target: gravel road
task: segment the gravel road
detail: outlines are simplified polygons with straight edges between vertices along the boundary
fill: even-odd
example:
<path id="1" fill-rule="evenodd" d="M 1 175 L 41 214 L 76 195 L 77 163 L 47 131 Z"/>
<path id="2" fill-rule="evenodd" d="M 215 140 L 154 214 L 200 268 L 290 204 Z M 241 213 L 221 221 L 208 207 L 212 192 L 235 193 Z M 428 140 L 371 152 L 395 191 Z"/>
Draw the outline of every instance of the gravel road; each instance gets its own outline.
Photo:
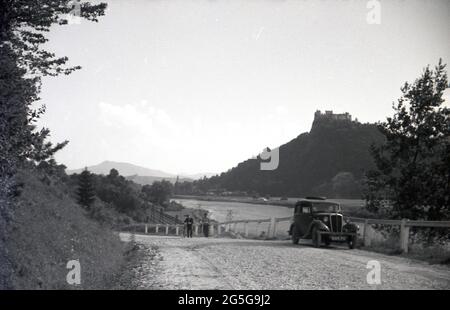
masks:
<path id="1" fill-rule="evenodd" d="M 309 289 L 450 289 L 450 268 L 446 266 L 429 264 L 400 257 L 386 255 L 359 250 L 350 250 L 343 246 L 332 246 L 328 248 L 315 248 L 306 243 L 294 246 L 288 241 L 270 241 L 220 238 L 198 238 L 186 239 L 178 237 L 142 235 L 136 235 L 134 239 L 148 250 L 136 268 L 132 271 L 135 287 L 143 289 Z M 367 263 L 372 260 L 379 261 L 381 268 L 381 284 L 367 284 Z M 125 233 L 121 234 L 122 240 L 129 240 L 130 235 Z"/>

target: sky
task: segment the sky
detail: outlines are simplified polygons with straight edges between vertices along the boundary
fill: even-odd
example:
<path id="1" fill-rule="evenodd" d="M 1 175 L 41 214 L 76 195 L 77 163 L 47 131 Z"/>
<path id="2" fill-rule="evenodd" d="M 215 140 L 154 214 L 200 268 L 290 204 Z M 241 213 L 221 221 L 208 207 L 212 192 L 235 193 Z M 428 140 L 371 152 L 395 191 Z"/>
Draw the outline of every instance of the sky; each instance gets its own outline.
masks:
<path id="1" fill-rule="evenodd" d="M 365 0 L 110 0 L 106 14 L 97 24 L 83 20 L 79 23 L 54 27 L 48 35 L 49 41 L 45 47 L 60 56 L 68 56 L 72 65 L 81 65 L 82 69 L 68 76 L 44 78 L 40 103 L 45 104 L 48 110 L 39 124 L 50 128 L 52 142 L 70 140 L 68 146 L 56 155 L 56 159 L 71 169 L 97 164 L 105 160 L 121 161 L 178 174 L 222 172 L 259 153 L 266 147 L 277 147 L 310 130 L 315 110 L 332 110 L 338 113 L 349 112 L 361 122 L 379 122 L 392 114 L 392 103 L 401 96 L 400 88 L 404 82 L 417 79 L 426 65 L 436 65 L 440 57 L 446 63 L 450 63 L 450 0 L 381 0 L 379 13 Z"/>

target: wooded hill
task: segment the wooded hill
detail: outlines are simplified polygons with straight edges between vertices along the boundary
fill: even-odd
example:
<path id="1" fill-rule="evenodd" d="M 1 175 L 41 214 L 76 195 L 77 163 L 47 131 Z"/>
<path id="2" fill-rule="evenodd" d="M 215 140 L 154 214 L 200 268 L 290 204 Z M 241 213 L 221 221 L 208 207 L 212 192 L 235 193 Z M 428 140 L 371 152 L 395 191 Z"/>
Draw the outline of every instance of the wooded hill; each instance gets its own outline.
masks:
<path id="1" fill-rule="evenodd" d="M 363 124 L 354 121 L 320 117 L 315 119 L 309 133 L 304 133 L 279 148 L 279 167 L 274 170 L 260 170 L 260 158 L 246 160 L 228 171 L 217 176 L 195 182 L 195 187 L 204 191 L 219 189 L 230 191 L 244 191 L 250 194 L 281 196 L 285 195 L 290 196 L 322 195 L 338 198 L 359 198 L 361 194 L 361 181 L 366 171 L 375 167 L 369 151 L 371 144 L 377 144 L 383 141 L 383 136 L 374 124 Z"/>

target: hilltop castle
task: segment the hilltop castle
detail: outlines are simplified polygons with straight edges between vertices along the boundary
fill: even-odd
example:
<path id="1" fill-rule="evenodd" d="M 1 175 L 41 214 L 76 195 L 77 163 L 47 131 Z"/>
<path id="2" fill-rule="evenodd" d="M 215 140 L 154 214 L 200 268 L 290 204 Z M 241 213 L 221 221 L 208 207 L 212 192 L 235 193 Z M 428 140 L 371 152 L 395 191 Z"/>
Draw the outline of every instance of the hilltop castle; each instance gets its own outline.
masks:
<path id="1" fill-rule="evenodd" d="M 332 110 L 326 110 L 325 113 L 323 113 L 319 110 L 318 109 L 315 113 L 314 118 L 315 120 L 320 119 L 328 119 L 339 120 L 352 121 L 352 117 L 348 112 L 341 114 L 334 114 Z"/>

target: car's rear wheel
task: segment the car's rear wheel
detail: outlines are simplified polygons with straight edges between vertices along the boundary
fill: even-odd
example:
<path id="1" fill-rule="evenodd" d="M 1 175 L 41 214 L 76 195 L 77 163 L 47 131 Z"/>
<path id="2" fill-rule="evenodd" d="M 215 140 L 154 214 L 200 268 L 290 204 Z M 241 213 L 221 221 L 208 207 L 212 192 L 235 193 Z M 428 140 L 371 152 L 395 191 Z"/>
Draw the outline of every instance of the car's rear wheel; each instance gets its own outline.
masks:
<path id="1" fill-rule="evenodd" d="M 299 242 L 299 237 L 294 226 L 293 228 L 292 226 L 291 231 L 291 239 L 293 244 L 298 244 Z"/>
<path id="2" fill-rule="evenodd" d="M 318 238 L 318 233 L 319 233 L 317 228 L 315 225 L 312 230 L 312 239 L 313 245 L 314 247 L 318 247 L 320 246 Z"/>
<path id="3" fill-rule="evenodd" d="M 354 249 L 356 245 L 357 237 L 355 236 L 350 236 L 348 239 L 348 245 L 349 249 Z"/>

